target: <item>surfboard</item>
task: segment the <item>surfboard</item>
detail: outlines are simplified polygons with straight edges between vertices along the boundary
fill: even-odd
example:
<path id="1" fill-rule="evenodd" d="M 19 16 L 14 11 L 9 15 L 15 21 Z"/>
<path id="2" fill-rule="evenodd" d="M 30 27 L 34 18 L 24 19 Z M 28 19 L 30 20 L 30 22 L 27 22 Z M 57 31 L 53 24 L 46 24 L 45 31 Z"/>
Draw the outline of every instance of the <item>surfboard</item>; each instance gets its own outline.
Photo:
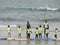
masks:
<path id="1" fill-rule="evenodd" d="M 6 40 L 8 39 L 4 37 L 0 37 L 0 40 Z"/>
<path id="2" fill-rule="evenodd" d="M 0 37 L 0 40 L 13 40 L 17 41 L 15 40 L 19 41 L 18 40 L 22 41 L 33 40 L 53 40 L 51 41 L 56 40 L 60 40 L 60 38 L 54 39 L 56 38 L 37 38 L 39 39 L 31 38 L 30 39 L 24 38 L 8 38 Z"/>
<path id="3" fill-rule="evenodd" d="M 57 40 L 54 38 L 40 38 L 34 39 L 36 38 L 30 38 L 30 40 Z"/>

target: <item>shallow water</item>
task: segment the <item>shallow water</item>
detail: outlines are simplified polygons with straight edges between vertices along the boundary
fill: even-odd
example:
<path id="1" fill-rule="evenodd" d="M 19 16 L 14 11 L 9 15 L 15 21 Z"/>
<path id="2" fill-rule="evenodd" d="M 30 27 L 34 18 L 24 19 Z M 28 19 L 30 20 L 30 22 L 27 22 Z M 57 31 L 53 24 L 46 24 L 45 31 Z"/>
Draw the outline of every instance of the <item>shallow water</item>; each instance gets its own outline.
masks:
<path id="1" fill-rule="evenodd" d="M 40 25 L 40 24 L 43 25 L 45 19 L 47 19 L 50 27 L 49 30 L 54 30 L 56 26 L 57 28 L 58 26 L 58 30 L 60 30 L 60 0 L 0 0 L 0 26 L 3 25 L 10 25 L 8 24 L 13 25 L 20 25 L 22 29 L 22 37 L 26 38 L 26 21 L 29 20 L 31 25 L 31 31 L 34 33 L 31 34 L 31 38 L 34 38 L 35 36 L 35 30 L 37 29 L 34 29 Z M 0 45 L 60 45 L 60 42 L 59 44 L 60 41 L 4 41 L 0 41 Z M 0 27 L 0 37 L 7 37 L 7 27 L 2 28 L 4 27 Z M 13 27 L 12 29 L 11 27 L 12 33 L 12 37 L 15 38 L 13 37 L 18 37 L 18 34 L 17 27 Z M 54 38 L 54 34 L 55 33 L 51 32 L 49 33 L 49 37 Z M 60 38 L 60 32 L 58 32 L 58 38 Z M 44 36 L 44 34 L 42 33 L 43 38 Z"/>
<path id="2" fill-rule="evenodd" d="M 29 40 L 28 41 L 3 41 L 3 40 L 2 41 L 0 40 L 0 45 L 60 45 L 60 41 L 31 41 L 31 40 L 30 41 Z M 32 33 L 31 33 L 31 38 L 34 38 L 35 37 L 35 31 L 36 29 L 35 29 L 36 27 L 39 26 L 39 24 L 42 24 L 43 22 L 40 22 L 40 23 L 39 22 L 30 22 L 32 28 L 31 28 Z M 7 27 L 0 27 L 0 37 L 7 37 Z M 26 22 L 24 23 L 23 22 L 21 23 L 20 21 L 20 24 L 22 24 L 21 27 L 22 28 L 22 32 L 21 35 L 23 37 L 26 38 Z M 60 27 L 60 23 L 57 22 L 54 23 L 54 22 L 48 22 L 50 26 L 50 30 L 54 30 L 55 27 L 58 27 L 60 29 L 59 27 Z M 12 36 L 13 38 L 17 38 L 18 37 L 18 31 L 17 31 L 17 27 L 11 27 L 11 30 L 12 30 Z M 54 38 L 54 33 L 53 32 L 49 32 L 49 37 Z M 58 38 L 60 38 L 60 32 L 58 32 Z M 43 38 L 44 37 L 44 34 L 42 33 Z M 23 23 L 23 24 L 22 23 Z"/>
<path id="3" fill-rule="evenodd" d="M 59 45 L 60 43 L 60 41 L 0 41 L 0 45 Z"/>

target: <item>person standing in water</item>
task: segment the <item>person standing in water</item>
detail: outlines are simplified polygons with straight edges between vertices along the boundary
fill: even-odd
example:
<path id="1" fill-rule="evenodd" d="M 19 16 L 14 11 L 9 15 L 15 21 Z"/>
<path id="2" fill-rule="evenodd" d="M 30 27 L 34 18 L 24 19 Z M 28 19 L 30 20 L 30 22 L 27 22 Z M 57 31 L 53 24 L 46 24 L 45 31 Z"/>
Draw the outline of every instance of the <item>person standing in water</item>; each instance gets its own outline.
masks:
<path id="1" fill-rule="evenodd" d="M 49 31 L 47 27 L 45 33 L 46 34 L 46 38 L 48 38 Z"/>
<path id="2" fill-rule="evenodd" d="M 42 38 L 42 28 L 40 24 L 38 30 L 39 38 Z"/>
<path id="3" fill-rule="evenodd" d="M 8 38 L 11 38 L 11 29 L 9 24 L 8 27 Z"/>
<path id="4" fill-rule="evenodd" d="M 19 25 L 18 28 L 18 38 L 21 38 L 21 29 Z"/>
<path id="5" fill-rule="evenodd" d="M 29 21 L 27 21 L 26 30 L 28 30 L 26 31 L 27 38 L 30 36 L 30 33 L 28 34 L 28 31 L 30 32 L 31 25 L 30 24 Z M 29 36 L 28 36 L 29 35 Z"/>
<path id="6" fill-rule="evenodd" d="M 43 26 L 44 30 L 44 39 L 46 35 L 45 34 L 47 27 L 49 30 L 49 25 L 46 19 Z"/>
<path id="7" fill-rule="evenodd" d="M 55 28 L 54 34 L 56 35 L 53 37 L 57 38 L 58 28 Z"/>
<path id="8" fill-rule="evenodd" d="M 27 39 L 30 39 L 30 34 L 32 33 L 30 29 L 31 28 L 27 28 L 26 32 L 27 36 Z"/>
<path id="9" fill-rule="evenodd" d="M 38 39 L 38 33 L 39 35 L 38 31 L 38 27 L 36 27 L 35 36 L 36 39 Z"/>
<path id="10" fill-rule="evenodd" d="M 28 20 L 27 22 L 27 26 L 26 24 L 28 30 L 28 28 L 31 28 L 31 26 Z"/>

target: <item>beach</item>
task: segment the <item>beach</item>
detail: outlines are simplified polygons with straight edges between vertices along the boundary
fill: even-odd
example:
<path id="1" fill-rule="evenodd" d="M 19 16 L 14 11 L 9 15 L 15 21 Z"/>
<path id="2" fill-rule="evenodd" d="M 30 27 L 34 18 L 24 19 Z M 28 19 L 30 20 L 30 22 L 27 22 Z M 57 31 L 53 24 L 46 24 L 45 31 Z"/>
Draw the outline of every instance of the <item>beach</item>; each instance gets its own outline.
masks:
<path id="1" fill-rule="evenodd" d="M 35 38 L 35 33 L 36 27 L 39 27 L 39 25 L 42 25 L 42 29 L 43 29 L 43 25 L 45 20 L 47 20 L 49 25 L 49 31 L 54 31 L 55 28 L 58 28 L 59 32 L 60 30 L 60 1 L 58 0 L 0 0 L 0 37 L 6 37 L 6 39 L 8 34 L 7 33 L 7 26 L 9 25 L 13 26 L 11 28 L 12 33 L 11 31 L 12 37 L 13 38 L 17 38 L 18 37 L 18 33 L 17 26 L 21 26 L 22 32 L 21 31 L 21 36 L 22 38 L 26 38 L 26 27 L 27 21 L 29 21 L 31 26 L 31 30 L 32 32 L 30 37 L 33 38 Z M 52 45 L 50 44 L 55 45 L 60 45 L 60 42 L 59 44 L 60 41 L 31 41 L 32 40 L 26 41 L 9 41 L 5 40 L 7 41 L 2 40 L 2 42 L 0 39 L 0 45 Z M 49 32 L 49 36 L 47 37 L 51 38 L 54 38 L 54 32 Z M 60 38 L 60 32 L 59 33 L 58 31 L 57 37 Z M 44 38 L 44 34 L 43 32 L 42 35 L 43 39 Z M 44 32 L 44 30 L 42 31 Z"/>
<path id="2" fill-rule="evenodd" d="M 59 45 L 60 43 L 59 44 L 60 41 L 48 41 L 50 40 L 46 41 L 36 41 L 38 40 L 34 41 L 28 40 L 30 41 L 26 40 L 28 41 L 15 41 L 11 40 L 13 41 L 9 41 L 5 40 L 7 41 L 2 40 L 2 42 L 0 39 L 0 44 L 3 45 L 4 45 L 4 43 L 7 45 L 14 45 L 12 44 L 19 45 L 33 45 L 31 44 L 36 45 L 51 45 L 51 43 L 54 45 Z M 17 26 L 20 25 L 22 30 L 21 32 L 21 36 L 22 38 L 26 38 L 26 21 L 23 22 L 23 21 L 19 22 L 8 22 L 11 26 L 11 32 L 12 30 L 11 35 L 12 33 L 12 38 L 18 38 L 18 33 Z M 35 35 L 36 27 L 39 27 L 39 25 L 42 25 L 42 30 L 43 28 L 44 21 L 37 21 L 39 22 L 31 21 L 30 19 L 31 30 L 32 32 L 30 37 L 33 38 L 35 38 Z M 7 31 L 7 27 L 8 23 L 7 25 L 6 22 L 2 25 L 0 25 L 0 37 L 6 37 L 6 39 L 8 35 Z M 60 25 L 60 23 L 58 22 L 48 21 L 49 25 L 49 30 L 55 31 L 53 30 L 57 27 L 59 31 L 60 27 L 59 29 Z M 54 38 L 54 32 L 49 32 L 49 36 L 47 37 L 51 38 Z M 57 37 L 60 38 L 60 34 L 59 36 L 60 32 L 58 32 Z M 44 33 L 42 33 L 42 37 L 44 38 Z M 1 23 L 1 22 L 0 21 L 0 23 Z M 13 26 L 13 24 L 14 24 L 14 25 Z M 43 29 L 43 31 L 44 31 L 44 30 Z"/>

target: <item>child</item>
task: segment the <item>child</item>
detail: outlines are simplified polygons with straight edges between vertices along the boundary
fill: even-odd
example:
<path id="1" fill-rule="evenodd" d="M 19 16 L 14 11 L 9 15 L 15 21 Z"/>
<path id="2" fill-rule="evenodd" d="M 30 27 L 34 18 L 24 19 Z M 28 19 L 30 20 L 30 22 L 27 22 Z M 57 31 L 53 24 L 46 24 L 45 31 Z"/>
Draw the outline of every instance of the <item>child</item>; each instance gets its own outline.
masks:
<path id="1" fill-rule="evenodd" d="M 27 33 L 27 38 L 30 39 L 30 33 L 32 33 L 30 29 L 31 28 L 27 28 L 26 35 Z"/>
<path id="2" fill-rule="evenodd" d="M 35 38 L 38 38 L 38 28 L 36 28 L 36 30 L 35 35 L 36 33 Z"/>
<path id="3" fill-rule="evenodd" d="M 19 25 L 18 28 L 18 38 L 21 38 L 21 29 Z"/>
<path id="4" fill-rule="evenodd" d="M 46 33 L 45 31 L 46 37 L 47 39 L 48 37 L 49 31 L 47 27 L 46 29 Z"/>
<path id="5" fill-rule="evenodd" d="M 40 24 L 38 29 L 39 37 L 40 38 L 42 38 L 42 29 Z"/>
<path id="6" fill-rule="evenodd" d="M 56 35 L 53 37 L 57 38 L 58 28 L 55 28 L 54 34 Z"/>
<path id="7" fill-rule="evenodd" d="M 11 38 L 11 29 L 9 24 L 8 27 L 8 38 Z"/>

